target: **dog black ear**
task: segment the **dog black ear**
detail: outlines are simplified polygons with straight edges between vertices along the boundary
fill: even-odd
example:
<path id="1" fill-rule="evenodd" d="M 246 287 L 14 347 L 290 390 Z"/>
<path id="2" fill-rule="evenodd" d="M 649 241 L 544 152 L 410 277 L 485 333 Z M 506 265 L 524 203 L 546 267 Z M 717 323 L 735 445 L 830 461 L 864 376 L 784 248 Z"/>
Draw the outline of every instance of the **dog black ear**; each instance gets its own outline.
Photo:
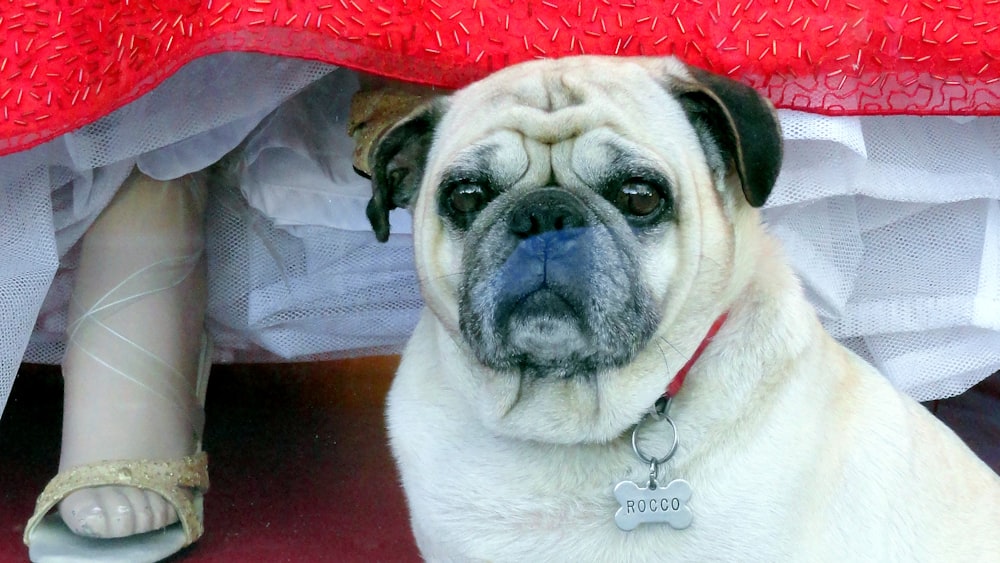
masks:
<path id="1" fill-rule="evenodd" d="M 675 84 L 675 93 L 698 132 L 703 144 L 713 143 L 721 154 L 723 167 L 734 167 L 741 182 L 745 199 L 754 207 L 762 207 L 771 191 L 779 174 L 782 158 L 782 141 L 780 127 L 773 106 L 752 88 L 739 82 L 693 67 L 688 68 L 695 81 Z"/>
<path id="2" fill-rule="evenodd" d="M 373 194 L 366 208 L 366 213 L 378 240 L 386 242 L 390 234 L 389 213 L 392 209 L 409 207 L 418 193 L 426 164 L 427 155 L 433 140 L 435 129 L 443 111 L 440 102 L 434 101 L 421 107 L 394 125 L 378 140 L 371 157 L 371 175 Z"/>

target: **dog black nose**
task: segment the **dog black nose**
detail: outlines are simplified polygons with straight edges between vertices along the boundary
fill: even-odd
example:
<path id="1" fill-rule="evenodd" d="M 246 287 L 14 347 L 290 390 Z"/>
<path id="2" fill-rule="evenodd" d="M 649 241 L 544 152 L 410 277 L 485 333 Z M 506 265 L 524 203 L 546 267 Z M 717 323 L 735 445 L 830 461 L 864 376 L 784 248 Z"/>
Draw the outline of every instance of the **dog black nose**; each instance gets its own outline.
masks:
<path id="1" fill-rule="evenodd" d="M 559 231 L 584 227 L 586 223 L 587 210 L 582 203 L 576 197 L 556 188 L 544 188 L 526 195 L 518 204 L 509 219 L 509 227 L 510 233 L 521 239 L 527 238 L 551 231 Z"/>

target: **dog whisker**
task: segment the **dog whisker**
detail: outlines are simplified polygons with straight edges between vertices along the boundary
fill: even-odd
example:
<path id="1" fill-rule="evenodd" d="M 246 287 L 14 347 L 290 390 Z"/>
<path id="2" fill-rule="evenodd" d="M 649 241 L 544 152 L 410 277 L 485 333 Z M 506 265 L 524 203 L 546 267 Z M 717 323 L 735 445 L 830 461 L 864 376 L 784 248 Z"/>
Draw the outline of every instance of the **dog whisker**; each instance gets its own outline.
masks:
<path id="1" fill-rule="evenodd" d="M 438 276 L 430 277 L 421 277 L 417 279 L 421 283 L 436 281 L 441 281 L 459 277 L 459 278 L 463 275 L 460 273 L 454 273 L 450 274 L 446 274 Z"/>
<path id="2" fill-rule="evenodd" d="M 660 336 L 656 339 L 655 343 L 660 352 L 664 359 L 665 365 L 669 366 L 669 362 L 667 358 L 666 352 L 660 344 L 660 342 L 666 343 L 669 346 L 679 355 L 681 355 L 680 350 L 664 337 Z"/>

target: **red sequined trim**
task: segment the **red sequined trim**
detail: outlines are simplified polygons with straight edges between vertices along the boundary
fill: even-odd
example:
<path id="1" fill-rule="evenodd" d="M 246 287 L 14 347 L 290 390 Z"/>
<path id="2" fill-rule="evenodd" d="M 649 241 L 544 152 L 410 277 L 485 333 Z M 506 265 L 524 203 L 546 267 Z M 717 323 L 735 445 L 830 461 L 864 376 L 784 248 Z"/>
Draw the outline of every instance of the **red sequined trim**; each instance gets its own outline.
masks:
<path id="1" fill-rule="evenodd" d="M 527 59 L 575 54 L 644 55 L 676 54 L 690 63 L 742 80 L 756 87 L 780 107 L 840 115 L 863 114 L 1000 114 L 1000 0 L 414 0 L 159 0 L 0 0 L 0 155 L 21 150 L 84 125 L 149 91 L 181 66 L 201 56 L 224 51 L 250 51 L 314 59 L 425 84 L 456 88 L 502 67 Z"/>

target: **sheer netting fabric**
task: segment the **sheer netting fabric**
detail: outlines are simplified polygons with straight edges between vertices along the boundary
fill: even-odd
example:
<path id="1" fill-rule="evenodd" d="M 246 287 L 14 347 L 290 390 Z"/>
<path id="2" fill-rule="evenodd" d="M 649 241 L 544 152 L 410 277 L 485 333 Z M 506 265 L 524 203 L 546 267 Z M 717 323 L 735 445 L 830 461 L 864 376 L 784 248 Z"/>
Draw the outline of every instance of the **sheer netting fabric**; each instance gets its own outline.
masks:
<path id="1" fill-rule="evenodd" d="M 59 363 L 79 238 L 134 167 L 158 179 L 174 178 L 224 160 L 210 193 L 205 228 L 210 289 L 208 327 L 216 345 L 216 361 L 282 361 L 399 352 L 416 321 L 421 302 L 413 268 L 409 216 L 396 210 L 389 243 L 377 243 L 362 212 L 371 187 L 352 170 L 352 142 L 345 130 L 348 103 L 359 82 L 354 72 L 319 63 L 262 55 L 230 53 L 198 59 L 144 97 L 82 129 L 26 151 L 0 158 L 0 203 L 5 217 L 0 262 L 4 330 L 0 334 L 0 396 L 7 397 L 19 361 Z M 781 110 L 787 157 L 777 187 L 763 214 L 770 229 L 782 242 L 825 326 L 840 340 L 873 363 L 902 390 L 923 401 L 958 394 L 1000 368 L 1000 175 L 995 155 L 1000 148 L 1000 119 L 902 116 L 830 117 Z"/>

